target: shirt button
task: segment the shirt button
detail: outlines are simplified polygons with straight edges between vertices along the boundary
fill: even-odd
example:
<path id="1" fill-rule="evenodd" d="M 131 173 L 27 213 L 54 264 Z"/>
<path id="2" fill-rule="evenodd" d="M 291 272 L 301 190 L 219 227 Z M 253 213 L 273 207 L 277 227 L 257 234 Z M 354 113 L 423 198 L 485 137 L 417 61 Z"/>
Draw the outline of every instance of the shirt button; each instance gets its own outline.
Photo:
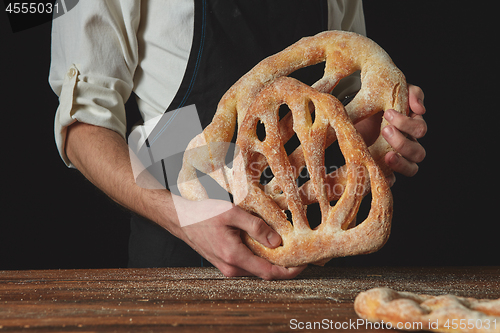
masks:
<path id="1" fill-rule="evenodd" d="M 75 68 L 71 68 L 68 73 L 69 78 L 73 78 L 76 74 L 77 72 Z"/>

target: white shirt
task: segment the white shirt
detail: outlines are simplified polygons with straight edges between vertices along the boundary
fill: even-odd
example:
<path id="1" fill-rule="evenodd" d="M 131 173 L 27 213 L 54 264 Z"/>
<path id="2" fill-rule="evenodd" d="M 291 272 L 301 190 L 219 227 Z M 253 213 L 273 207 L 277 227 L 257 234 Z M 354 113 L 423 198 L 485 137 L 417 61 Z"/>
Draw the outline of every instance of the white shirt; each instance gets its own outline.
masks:
<path id="1" fill-rule="evenodd" d="M 145 122 L 163 114 L 173 99 L 182 81 L 190 53 L 193 34 L 194 18 L 194 0 L 85 0 L 79 2 L 73 9 L 53 21 L 52 36 L 52 59 L 49 78 L 49 82 L 53 90 L 59 97 L 60 104 L 55 115 L 55 136 L 57 147 L 62 158 L 68 166 L 72 166 L 64 152 L 66 127 L 77 121 L 104 127 L 115 131 L 125 138 L 126 128 L 125 103 L 133 90 L 137 96 L 137 101 L 140 112 Z M 328 0 L 328 29 L 333 30 L 343 30 L 366 34 L 361 0 Z M 346 82 L 348 86 L 359 85 L 359 79 L 352 79 L 357 82 Z"/>

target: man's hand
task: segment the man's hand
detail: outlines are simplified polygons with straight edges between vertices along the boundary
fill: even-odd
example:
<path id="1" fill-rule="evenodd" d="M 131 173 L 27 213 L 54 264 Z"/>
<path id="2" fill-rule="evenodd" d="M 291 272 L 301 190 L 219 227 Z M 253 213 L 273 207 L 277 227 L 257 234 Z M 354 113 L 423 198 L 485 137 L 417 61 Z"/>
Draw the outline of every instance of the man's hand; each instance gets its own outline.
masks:
<path id="1" fill-rule="evenodd" d="M 414 176 L 418 170 L 418 163 L 422 162 L 426 155 L 425 149 L 417 140 L 425 135 L 427 131 L 427 126 L 423 116 L 426 111 L 423 101 L 424 99 L 424 92 L 418 87 L 413 85 L 409 85 L 409 96 L 410 116 L 405 116 L 393 110 L 386 110 L 383 117 L 390 123 L 382 131 L 382 135 L 390 145 L 394 148 L 396 152 L 389 152 L 385 157 L 385 162 L 395 171 L 407 176 Z"/>
<path id="2" fill-rule="evenodd" d="M 191 208 L 189 214 L 202 215 L 205 208 L 211 211 L 221 211 L 221 214 L 207 220 L 182 227 L 184 241 L 220 270 L 226 276 L 250 276 L 255 275 L 267 280 L 292 278 L 299 274 L 306 266 L 286 268 L 272 264 L 266 260 L 255 255 L 251 251 L 242 241 L 240 232 L 245 231 L 253 238 L 265 246 L 275 248 L 281 244 L 281 237 L 261 219 L 246 212 L 240 208 L 228 202 L 208 199 L 198 202 L 190 202 Z"/>
<path id="3" fill-rule="evenodd" d="M 383 113 L 383 117 L 390 123 L 383 128 L 381 133 L 388 143 L 393 147 L 395 151 L 387 153 L 385 157 L 385 161 L 392 170 L 400 173 L 406 176 L 414 176 L 418 170 L 418 165 L 425 157 L 426 153 L 424 148 L 417 140 L 425 135 L 427 130 L 427 126 L 423 116 L 426 111 L 423 101 L 424 99 L 424 92 L 418 87 L 413 85 L 409 85 L 409 97 L 410 115 L 406 116 L 393 110 L 387 110 Z M 380 124 L 382 112 L 358 123 L 355 126 L 363 137 L 369 147 L 376 140 L 380 133 Z M 388 180 L 392 184 L 395 180 L 395 178 Z"/>

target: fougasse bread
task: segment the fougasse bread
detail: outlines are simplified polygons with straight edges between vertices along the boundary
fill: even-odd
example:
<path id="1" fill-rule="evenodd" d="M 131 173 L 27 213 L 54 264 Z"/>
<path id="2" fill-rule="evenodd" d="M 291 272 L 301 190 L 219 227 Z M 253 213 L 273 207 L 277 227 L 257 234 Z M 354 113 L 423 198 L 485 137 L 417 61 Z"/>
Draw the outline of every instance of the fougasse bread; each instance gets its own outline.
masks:
<path id="1" fill-rule="evenodd" d="M 392 109 L 408 115 L 408 91 L 405 77 L 382 48 L 368 38 L 351 32 L 327 31 L 314 36 L 304 38 L 282 51 L 263 60 L 235 83 L 223 96 L 211 124 L 191 141 L 184 155 L 182 168 L 178 180 L 178 186 L 183 197 L 198 201 L 210 197 L 196 176 L 198 171 L 207 174 L 232 195 L 235 204 L 260 217 L 282 236 L 282 245 L 273 249 L 267 248 L 244 233 L 243 240 L 253 252 L 273 263 L 287 267 L 311 263 L 322 265 L 332 258 L 374 252 L 384 245 L 389 235 L 392 217 L 392 195 L 386 179 L 392 172 L 384 163 L 384 156 L 392 149 L 381 135 L 369 148 L 353 125 L 383 110 Z M 338 81 L 360 70 L 362 86 L 352 101 L 345 108 L 331 93 Z M 325 61 L 324 76 L 310 86 L 288 76 L 295 70 Z M 347 164 L 329 173 L 325 164 L 325 149 L 337 140 Z M 356 225 L 354 221 L 362 198 L 372 192 L 371 208 L 367 218 Z M 318 202 L 321 212 L 321 223 L 312 230 L 306 216 L 307 206 Z M 225 165 L 225 158 L 236 131 L 236 146 L 232 166 Z M 301 144 L 289 155 L 283 146 L 295 133 Z M 309 178 L 301 187 L 297 186 L 297 179 L 304 168 L 308 170 Z M 269 167 L 274 178 L 264 185 L 260 180 L 262 173 Z M 279 109 L 284 103 L 291 110 L 280 120 Z M 259 137 L 255 132 L 258 125 L 264 127 L 265 137 Z M 381 128 L 388 123 L 382 120 Z"/>
<path id="2" fill-rule="evenodd" d="M 410 292 L 400 292 L 383 287 L 371 289 L 358 295 L 355 300 L 354 306 L 356 313 L 362 318 L 374 322 L 383 322 L 390 327 L 405 330 L 422 330 L 442 332 L 485 333 L 500 332 L 500 299 L 479 299 L 454 296 L 450 294 L 437 296 L 423 295 Z"/>

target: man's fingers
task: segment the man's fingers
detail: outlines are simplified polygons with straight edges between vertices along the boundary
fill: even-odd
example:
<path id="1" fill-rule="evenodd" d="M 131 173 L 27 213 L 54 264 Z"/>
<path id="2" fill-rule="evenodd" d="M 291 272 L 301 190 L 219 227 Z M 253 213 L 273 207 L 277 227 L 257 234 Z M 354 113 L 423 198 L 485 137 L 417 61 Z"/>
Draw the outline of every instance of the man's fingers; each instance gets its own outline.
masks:
<path id="1" fill-rule="evenodd" d="M 411 111 L 410 117 L 390 109 L 384 112 L 384 118 L 388 121 L 390 125 L 384 127 L 381 133 L 388 143 L 393 147 L 396 152 L 390 152 L 386 154 L 385 161 L 391 169 L 406 176 L 414 176 L 418 171 L 418 164 L 425 158 L 426 154 L 425 150 L 416 139 L 424 137 L 427 131 L 427 125 L 422 116 L 426 111 L 424 104 L 424 92 L 417 86 L 409 85 L 409 104 Z"/>
<path id="2" fill-rule="evenodd" d="M 248 213 L 239 207 L 216 200 L 207 200 L 203 205 L 199 202 L 193 203 L 202 214 L 210 206 L 220 214 L 204 221 L 186 226 L 182 228 L 185 234 L 184 241 L 214 265 L 226 276 L 257 276 L 267 280 L 292 278 L 299 274 L 306 266 L 287 268 L 275 265 L 264 259 L 255 255 L 242 241 L 241 232 L 247 232 L 250 236 L 263 245 L 271 248 L 279 246 L 282 241 L 280 235 L 276 232 L 261 219 Z"/>
<path id="3" fill-rule="evenodd" d="M 391 125 L 389 125 L 383 128 L 382 135 L 386 140 L 396 151 L 407 159 L 412 162 L 418 163 L 422 162 L 426 155 L 425 149 L 415 140 L 410 139 L 404 136 L 398 129 Z"/>
<path id="4" fill-rule="evenodd" d="M 386 154 L 385 159 L 386 164 L 394 171 L 399 173 L 408 177 L 412 177 L 417 173 L 419 168 L 417 164 L 408 160 L 394 152 L 390 152 Z"/>
<path id="5" fill-rule="evenodd" d="M 416 114 L 421 115 L 425 114 L 426 110 L 426 109 L 424 105 L 424 94 L 421 88 L 410 84 L 409 87 L 409 105 L 411 110 Z"/>
<path id="6" fill-rule="evenodd" d="M 246 232 L 254 239 L 263 245 L 270 248 L 274 248 L 280 245 L 282 241 L 281 236 L 268 225 L 261 219 L 253 215 L 247 213 L 240 209 L 236 207 L 237 211 L 235 212 L 237 216 L 234 216 L 231 220 L 230 224 L 234 227 L 242 230 Z"/>
<path id="7" fill-rule="evenodd" d="M 226 269 L 219 269 L 225 276 L 230 277 L 237 277 L 256 276 L 268 281 L 273 280 L 280 280 L 291 279 L 295 277 L 303 271 L 308 265 L 287 268 L 275 265 L 271 265 L 270 269 L 265 270 L 259 269 L 254 272 L 251 272 L 235 266 L 230 266 Z"/>
<path id="8" fill-rule="evenodd" d="M 394 126 L 401 131 L 410 135 L 415 138 L 421 138 L 426 135 L 427 129 L 427 125 L 425 121 L 422 116 L 418 115 L 414 115 L 413 117 L 408 117 L 394 110 L 389 109 L 384 112 L 384 117 L 390 124 Z"/>
<path id="9" fill-rule="evenodd" d="M 228 235 L 227 239 L 233 239 L 237 243 L 228 243 L 229 246 L 220 255 L 220 263 L 214 263 L 225 276 L 247 276 L 254 275 L 266 280 L 283 279 L 291 279 L 300 273 L 307 265 L 287 268 L 275 265 L 264 259 L 255 255 L 241 240 L 241 238 Z M 282 241 L 280 235 L 269 226 L 261 219 L 244 211 L 238 207 L 234 208 L 229 224 L 234 228 L 232 232 L 240 234 L 241 230 L 263 245 L 270 248 L 274 248 L 280 245 Z"/>
<path id="10" fill-rule="evenodd" d="M 305 269 L 306 265 L 288 268 L 275 265 L 264 259 L 255 255 L 241 242 L 236 249 L 232 249 L 230 257 L 222 258 L 224 262 L 220 263 L 221 264 L 214 263 L 217 267 L 224 275 L 229 277 L 244 276 L 257 276 L 265 280 L 288 279 L 294 278 L 296 276 Z M 243 262 L 245 268 L 240 268 Z"/>
<path id="11" fill-rule="evenodd" d="M 287 268 L 275 265 L 273 265 L 272 268 L 272 272 L 271 276 L 274 277 L 271 279 L 291 279 L 295 277 L 303 271 L 307 266 L 308 265 L 304 265 L 295 267 L 291 267 Z"/>

